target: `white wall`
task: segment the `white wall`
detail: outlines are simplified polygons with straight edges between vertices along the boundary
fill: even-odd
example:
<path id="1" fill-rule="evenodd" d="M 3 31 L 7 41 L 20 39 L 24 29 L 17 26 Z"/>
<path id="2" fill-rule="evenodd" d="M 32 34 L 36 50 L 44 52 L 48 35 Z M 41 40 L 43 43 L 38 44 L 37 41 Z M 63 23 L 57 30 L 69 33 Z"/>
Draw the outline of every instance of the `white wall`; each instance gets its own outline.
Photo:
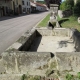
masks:
<path id="1" fill-rule="evenodd" d="M 40 11 L 45 11 L 46 9 L 46 8 L 41 6 L 37 6 L 36 9 Z"/>
<path id="2" fill-rule="evenodd" d="M 24 1 L 24 6 L 22 3 L 22 9 L 26 8 L 25 9 L 25 13 L 29 12 L 28 11 L 29 8 L 31 13 L 31 11 L 30 0 L 21 0 Z M 28 6 L 27 4 L 28 2 Z M 24 14 L 24 11 L 23 12 Z"/>

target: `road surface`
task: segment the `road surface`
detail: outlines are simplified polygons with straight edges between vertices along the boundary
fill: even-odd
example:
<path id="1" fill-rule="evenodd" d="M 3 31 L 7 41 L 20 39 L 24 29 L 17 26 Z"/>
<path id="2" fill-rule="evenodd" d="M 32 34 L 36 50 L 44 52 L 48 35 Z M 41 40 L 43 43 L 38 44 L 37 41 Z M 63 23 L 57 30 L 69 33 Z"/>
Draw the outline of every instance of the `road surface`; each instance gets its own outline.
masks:
<path id="1" fill-rule="evenodd" d="M 5 19 L 7 20 L 3 20 L 4 18 L 1 18 L 0 21 L 0 53 L 4 52 L 5 50 L 20 38 L 20 36 L 28 30 L 29 30 L 34 27 L 37 23 L 45 17 L 46 14 L 47 16 L 48 12 L 42 12 L 44 13 L 33 14 L 27 15 L 16 17 L 9 19 L 7 19 L 7 16 Z"/>

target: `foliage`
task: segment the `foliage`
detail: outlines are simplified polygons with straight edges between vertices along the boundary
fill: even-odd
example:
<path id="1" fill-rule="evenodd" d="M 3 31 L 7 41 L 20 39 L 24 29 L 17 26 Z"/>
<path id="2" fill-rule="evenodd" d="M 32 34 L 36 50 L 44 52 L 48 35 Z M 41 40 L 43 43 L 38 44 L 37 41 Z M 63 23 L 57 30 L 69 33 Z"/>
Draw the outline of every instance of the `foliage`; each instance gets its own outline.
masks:
<path id="1" fill-rule="evenodd" d="M 66 80 L 72 80 L 73 76 L 71 74 L 67 74 L 66 76 Z"/>
<path id="2" fill-rule="evenodd" d="M 62 10 L 66 10 L 66 1 L 64 1 L 60 6 L 61 11 Z"/>
<path id="3" fill-rule="evenodd" d="M 77 0 L 77 2 L 75 6 L 74 4 L 73 11 L 74 15 L 78 15 L 76 16 L 80 15 L 80 0 Z"/>
<path id="4" fill-rule="evenodd" d="M 80 80 L 80 72 L 78 72 L 77 75 Z"/>
<path id="5" fill-rule="evenodd" d="M 64 1 L 60 6 L 60 9 L 63 10 L 72 10 L 72 9 L 74 5 L 74 0 L 68 0 Z"/>

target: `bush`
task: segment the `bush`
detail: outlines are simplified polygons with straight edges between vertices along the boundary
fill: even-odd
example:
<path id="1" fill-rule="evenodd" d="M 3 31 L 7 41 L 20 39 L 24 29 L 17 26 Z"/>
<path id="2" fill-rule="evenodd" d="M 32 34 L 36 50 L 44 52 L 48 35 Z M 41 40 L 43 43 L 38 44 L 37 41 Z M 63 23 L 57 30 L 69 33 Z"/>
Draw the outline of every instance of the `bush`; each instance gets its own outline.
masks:
<path id="1" fill-rule="evenodd" d="M 76 4 L 73 8 L 74 15 L 80 15 L 80 0 L 78 0 Z"/>
<path id="2" fill-rule="evenodd" d="M 64 11 L 65 9 L 66 11 L 66 1 L 65 1 L 60 5 L 60 9 Z"/>
<path id="3" fill-rule="evenodd" d="M 72 10 L 72 9 L 74 5 L 74 0 L 68 0 L 64 1 L 60 6 L 60 9 L 63 10 Z"/>

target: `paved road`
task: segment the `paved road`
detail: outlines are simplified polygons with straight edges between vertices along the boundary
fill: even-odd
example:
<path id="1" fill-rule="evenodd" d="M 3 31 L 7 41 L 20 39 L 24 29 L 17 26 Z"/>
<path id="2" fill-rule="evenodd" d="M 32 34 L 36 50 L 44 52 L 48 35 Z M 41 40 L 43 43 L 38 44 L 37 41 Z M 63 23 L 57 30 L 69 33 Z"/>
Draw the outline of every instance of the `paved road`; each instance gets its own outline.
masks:
<path id="1" fill-rule="evenodd" d="M 5 18 L 7 20 L 2 20 L 2 17 L 0 20 L 0 53 L 2 53 L 4 51 L 16 41 L 19 39 L 22 34 L 28 30 L 29 30 L 33 27 L 42 19 L 43 19 L 44 16 L 48 14 L 48 12 L 43 12 L 45 13 L 34 14 L 26 15 L 22 16 L 9 19 Z"/>

